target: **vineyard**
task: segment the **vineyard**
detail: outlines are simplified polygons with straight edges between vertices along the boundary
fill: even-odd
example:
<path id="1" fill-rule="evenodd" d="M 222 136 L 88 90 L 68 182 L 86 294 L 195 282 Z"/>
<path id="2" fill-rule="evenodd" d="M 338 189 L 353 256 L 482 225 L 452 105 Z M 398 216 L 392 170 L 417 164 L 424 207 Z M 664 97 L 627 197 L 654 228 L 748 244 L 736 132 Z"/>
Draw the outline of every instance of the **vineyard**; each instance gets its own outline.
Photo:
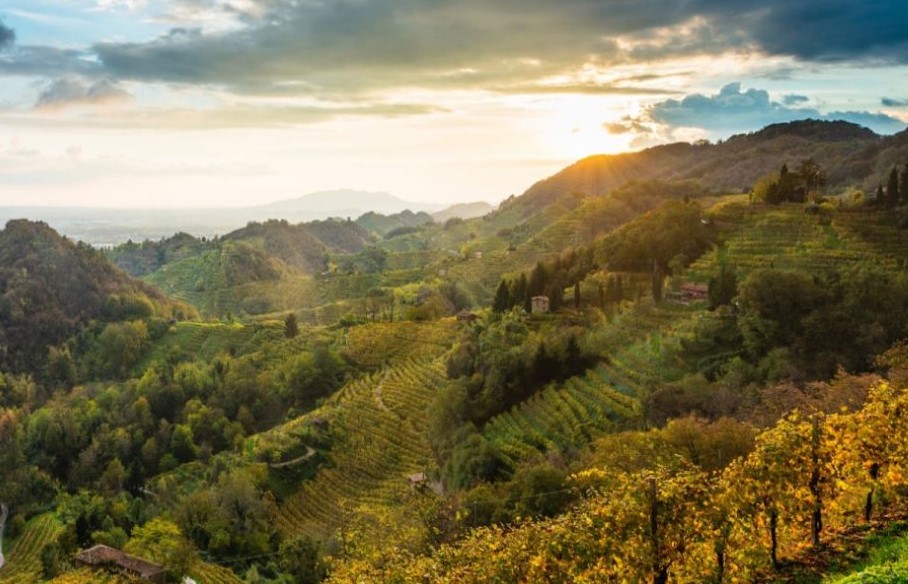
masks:
<path id="1" fill-rule="evenodd" d="M 458 324 L 452 319 L 445 319 L 430 323 L 403 322 L 391 323 L 374 323 L 349 328 L 344 334 L 343 343 L 345 356 L 362 367 L 377 369 L 392 360 L 408 358 L 422 359 L 435 357 L 448 349 L 456 336 Z"/>
<path id="2" fill-rule="evenodd" d="M 261 324 L 220 323 L 192 322 L 176 322 L 165 335 L 155 345 L 140 365 L 139 369 L 144 370 L 148 362 L 161 360 L 169 353 L 190 348 L 194 356 L 201 360 L 209 361 L 218 355 L 230 352 L 235 355 L 240 355 L 257 350 L 265 340 L 276 340 L 282 338 L 283 332 L 280 324 L 269 326 Z"/>
<path id="3" fill-rule="evenodd" d="M 135 580 L 130 579 L 103 571 L 95 571 L 85 568 L 68 572 L 48 581 L 47 584 L 126 584 Z M 202 582 L 208 582 L 206 579 Z"/>
<path id="4" fill-rule="evenodd" d="M 196 581 L 197 584 L 242 584 L 244 581 L 228 568 L 214 564 L 202 562 L 194 562 L 189 571 L 189 577 Z"/>
<path id="5" fill-rule="evenodd" d="M 811 414 L 792 413 L 758 435 L 754 449 L 715 474 L 687 466 L 674 467 L 653 462 L 653 467 L 626 472 L 611 467 L 593 468 L 577 473 L 572 479 L 591 493 L 563 515 L 478 529 L 457 543 L 442 546 L 421 557 L 407 557 L 381 565 L 350 564 L 335 572 L 331 581 L 466 582 L 510 581 L 523 582 L 796 582 L 905 582 L 905 541 L 896 542 L 869 558 L 868 565 L 840 579 L 786 577 L 778 571 L 790 562 L 801 559 L 808 570 L 827 548 L 835 549 L 849 530 L 865 530 L 878 520 L 905 516 L 905 473 L 908 466 L 902 433 L 908 430 L 901 412 L 908 394 L 882 383 L 872 389 L 866 405 L 853 413 Z M 867 474 L 867 463 L 872 460 L 882 468 L 878 475 Z"/>
<path id="6" fill-rule="evenodd" d="M 45 514 L 32 519 L 27 525 L 25 529 L 6 558 L 6 564 L 0 571 L 0 584 L 28 584 L 40 582 L 42 573 L 41 554 L 45 546 L 54 542 L 62 528 L 57 519 L 52 514 Z"/>
<path id="7" fill-rule="evenodd" d="M 718 272 L 718 265 L 728 257 L 741 277 L 752 270 L 763 268 L 789 269 L 817 273 L 834 266 L 865 263 L 870 258 L 888 267 L 896 268 L 908 245 L 908 240 L 894 228 L 886 227 L 883 215 L 876 213 L 859 213 L 839 212 L 829 216 L 807 214 L 802 205 L 785 205 L 763 208 L 740 204 L 726 206 L 714 219 L 717 225 L 731 231 L 723 245 L 694 262 L 686 272 L 686 277 L 694 281 L 705 282 Z"/>
<path id="8" fill-rule="evenodd" d="M 677 358 L 680 340 L 688 336 L 700 315 L 688 308 L 669 305 L 654 307 L 648 299 L 627 304 L 609 323 L 590 333 L 589 344 L 608 348 L 608 359 L 583 375 L 574 377 L 559 385 L 552 385 L 505 413 L 495 417 L 484 427 L 484 435 L 497 445 L 507 464 L 513 468 L 524 462 L 542 460 L 548 451 L 575 452 L 605 433 L 639 426 L 642 416 L 641 401 L 659 384 L 675 380 L 686 372 Z"/>
<path id="9" fill-rule="evenodd" d="M 376 507 L 392 504 L 407 487 L 407 478 L 410 474 L 429 471 L 434 464 L 427 437 L 427 407 L 433 394 L 444 382 L 444 372 L 439 361 L 406 359 L 364 379 L 348 385 L 325 408 L 335 442 L 328 456 L 328 464 L 320 469 L 312 480 L 305 482 L 300 490 L 281 505 L 277 525 L 286 534 L 302 533 L 323 537 L 339 526 L 350 509 L 366 504 Z M 294 431 L 291 427 L 279 430 L 287 435 Z M 294 426 L 299 429 L 301 422 L 294 422 Z"/>

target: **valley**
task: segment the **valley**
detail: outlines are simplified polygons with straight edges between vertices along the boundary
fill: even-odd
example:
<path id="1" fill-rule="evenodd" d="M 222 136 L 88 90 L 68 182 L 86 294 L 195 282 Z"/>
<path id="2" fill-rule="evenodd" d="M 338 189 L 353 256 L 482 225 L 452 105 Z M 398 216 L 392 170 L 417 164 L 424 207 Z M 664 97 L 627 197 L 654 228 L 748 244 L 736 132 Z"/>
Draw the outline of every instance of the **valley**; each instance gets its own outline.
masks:
<path id="1" fill-rule="evenodd" d="M 486 213 L 469 205 L 434 218 L 423 209 L 381 209 L 354 217 L 253 216 L 224 233 L 171 232 L 101 250 L 61 235 L 45 223 L 14 219 L 0 234 L 0 497 L 0 584 L 126 582 L 126 576 L 73 563 L 76 552 L 101 543 L 165 568 L 167 581 L 210 583 L 373 582 L 858 582 L 865 573 L 905 569 L 903 522 L 908 511 L 905 407 L 908 378 L 908 132 L 882 137 L 851 123 L 808 121 L 779 124 L 713 144 L 678 144 L 581 160 Z M 898 180 L 879 197 L 876 181 L 894 167 Z M 823 182 L 805 173 L 818 165 Z"/>

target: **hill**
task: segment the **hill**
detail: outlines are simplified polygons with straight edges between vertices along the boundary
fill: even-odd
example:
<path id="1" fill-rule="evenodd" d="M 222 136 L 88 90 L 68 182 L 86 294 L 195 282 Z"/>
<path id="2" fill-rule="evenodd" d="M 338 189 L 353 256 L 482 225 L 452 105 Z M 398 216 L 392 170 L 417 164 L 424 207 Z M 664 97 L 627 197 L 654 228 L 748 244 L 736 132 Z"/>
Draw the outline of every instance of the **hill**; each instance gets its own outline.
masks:
<path id="1" fill-rule="evenodd" d="M 404 210 L 402 212 L 390 215 L 385 215 L 371 211 L 360 216 L 356 219 L 356 223 L 360 225 L 369 232 L 375 233 L 383 236 L 387 234 L 401 229 L 414 228 L 433 222 L 432 216 L 424 212 L 415 213 L 409 210 Z"/>
<path id="2" fill-rule="evenodd" d="M 908 135 L 880 138 L 855 125 L 810 121 L 774 126 L 718 144 L 675 145 L 579 162 L 481 217 L 423 224 L 423 213 L 369 214 L 362 221 L 256 222 L 209 241 L 183 234 L 110 252 L 150 283 L 206 312 L 207 322 L 168 322 L 119 292 L 103 303 L 100 320 L 64 340 L 74 372 L 65 384 L 52 377 L 0 376 L 0 500 L 11 507 L 9 561 L 0 576 L 36 583 L 44 574 L 90 582 L 92 576 L 58 561 L 95 542 L 158 554 L 175 581 L 186 572 L 204 580 L 376 582 L 590 581 L 723 582 L 819 581 L 798 576 L 828 571 L 849 582 L 888 570 L 875 555 L 855 566 L 854 535 L 890 530 L 903 546 L 897 520 L 908 513 L 904 410 L 908 405 L 908 281 L 906 266 L 908 201 L 852 197 L 867 169 L 894 164 Z M 828 156 L 827 183 L 806 202 L 769 203 L 721 183 L 766 168 L 772 173 L 812 156 Z M 9 259 L 40 255 L 90 275 L 95 268 L 54 249 L 76 248 L 144 291 L 95 252 L 25 223 Z M 63 285 L 72 276 L 66 270 L 41 276 L 41 286 Z M 41 268 L 16 264 L 6 280 L 27 279 Z M 31 289 L 6 305 L 28 307 Z"/>
<path id="3" fill-rule="evenodd" d="M 524 217 L 538 210 L 567 193 L 576 192 L 596 195 L 603 194 L 633 180 L 646 178 L 668 180 L 697 180 L 715 190 L 730 192 L 747 192 L 759 178 L 778 170 L 784 162 L 793 165 L 803 159 L 814 158 L 826 172 L 827 188 L 835 193 L 851 186 L 871 191 L 894 164 L 902 164 L 908 156 L 908 130 L 893 136 L 882 137 L 865 128 L 848 122 L 805 120 L 769 126 L 757 132 L 733 136 L 724 142 L 691 144 L 681 143 L 659 146 L 632 153 L 591 156 L 534 185 L 522 196 L 507 203 L 522 206 Z"/>
<path id="4" fill-rule="evenodd" d="M 59 235 L 44 223 L 17 220 L 10 221 L 0 233 L 0 344 L 4 348 L 0 357 L 0 368 L 15 371 L 40 371 L 47 358 L 48 348 L 59 345 L 92 320 L 120 320 L 151 317 L 170 318 L 188 316 L 192 310 L 173 303 L 156 289 L 130 277 L 115 266 L 99 252 L 83 244 L 77 244 Z"/>
<path id="5" fill-rule="evenodd" d="M 451 218 L 470 219 L 483 216 L 494 210 L 493 206 L 485 202 L 474 202 L 472 203 L 460 203 L 439 211 L 432 213 L 432 218 L 439 223 L 444 223 Z"/>
<path id="6" fill-rule="evenodd" d="M 408 210 L 414 212 L 438 210 L 438 205 L 409 202 L 385 192 L 342 190 L 322 191 L 307 194 L 300 197 L 245 209 L 244 214 L 250 220 L 284 219 L 293 223 L 333 217 L 354 218 L 369 212 L 391 215 Z"/>
<path id="7" fill-rule="evenodd" d="M 102 247 L 112 247 L 131 241 L 136 242 L 166 238 L 177 232 L 185 232 L 199 238 L 209 239 L 240 228 L 251 221 L 262 222 L 274 219 L 296 223 L 337 218 L 355 218 L 369 212 L 391 215 L 409 210 L 416 213 L 437 211 L 444 206 L 410 202 L 386 193 L 345 190 L 314 192 L 297 198 L 252 207 L 188 208 L 159 209 L 153 208 L 74 208 L 40 207 L 0 207 L 0 222 L 21 218 L 44 221 L 70 238 Z"/>

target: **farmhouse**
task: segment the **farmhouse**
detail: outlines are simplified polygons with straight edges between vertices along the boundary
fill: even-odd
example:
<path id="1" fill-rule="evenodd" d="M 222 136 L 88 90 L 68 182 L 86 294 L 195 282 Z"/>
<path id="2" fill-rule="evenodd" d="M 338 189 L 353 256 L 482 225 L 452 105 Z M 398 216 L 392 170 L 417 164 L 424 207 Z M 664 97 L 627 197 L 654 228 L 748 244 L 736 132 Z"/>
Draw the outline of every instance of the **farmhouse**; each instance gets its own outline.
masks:
<path id="1" fill-rule="evenodd" d="M 670 291 L 667 295 L 667 299 L 672 302 L 679 304 L 688 304 L 695 302 L 704 301 L 708 299 L 708 286 L 704 284 L 690 283 L 684 283 L 676 290 Z"/>
<path id="2" fill-rule="evenodd" d="M 456 319 L 457 321 L 470 323 L 474 322 L 478 319 L 477 315 L 465 310 L 463 310 L 456 315 Z"/>
<path id="3" fill-rule="evenodd" d="M 531 298 L 531 311 L 533 314 L 542 313 L 548 313 L 550 310 L 550 299 L 546 296 L 535 296 Z"/>
<path id="4" fill-rule="evenodd" d="M 100 568 L 125 575 L 134 578 L 159 584 L 164 584 L 166 576 L 164 567 L 130 555 L 111 547 L 99 544 L 78 553 L 74 559 L 77 566 L 86 567 L 96 569 Z"/>

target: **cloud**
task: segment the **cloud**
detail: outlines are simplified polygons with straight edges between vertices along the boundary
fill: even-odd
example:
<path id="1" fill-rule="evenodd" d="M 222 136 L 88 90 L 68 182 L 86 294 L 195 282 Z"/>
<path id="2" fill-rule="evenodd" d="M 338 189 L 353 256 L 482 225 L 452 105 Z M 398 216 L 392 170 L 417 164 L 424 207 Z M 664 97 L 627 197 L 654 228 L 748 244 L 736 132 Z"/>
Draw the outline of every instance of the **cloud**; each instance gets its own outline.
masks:
<path id="1" fill-rule="evenodd" d="M 908 63 L 908 6 L 889 0 L 768 0 L 756 4 L 749 0 L 669 0 L 596 2 L 585 0 L 515 0 L 465 0 L 455 3 L 444 0 L 338 0 L 327 2 L 288 0 L 255 0 L 227 3 L 217 0 L 179 0 L 174 9 L 203 18 L 230 11 L 244 26 L 241 30 L 187 34 L 185 29 L 146 43 L 103 43 L 94 47 L 100 59 L 116 77 L 222 85 L 248 90 L 286 81 L 304 81 L 312 86 L 348 90 L 395 86 L 433 86 L 453 83 L 444 73 L 469 68 L 480 74 L 458 80 L 463 84 L 527 84 L 586 63 L 652 62 L 681 54 L 714 55 L 729 51 L 756 50 L 815 62 L 869 60 Z"/>
<path id="2" fill-rule="evenodd" d="M 805 103 L 809 101 L 809 97 L 802 95 L 792 94 L 788 94 L 783 96 L 782 103 L 787 106 L 792 106 L 801 104 Z"/>
<path id="3" fill-rule="evenodd" d="M 15 30 L 5 25 L 5 23 L 0 19 L 0 50 L 5 48 L 10 47 L 14 44 L 16 38 L 16 34 Z"/>
<path id="4" fill-rule="evenodd" d="M 611 134 L 616 135 L 627 134 L 629 133 L 644 134 L 650 133 L 651 129 L 642 123 L 628 118 L 622 121 L 602 124 L 604 129 Z"/>
<path id="5" fill-rule="evenodd" d="M 98 62 L 90 60 L 90 55 L 83 50 L 66 49 L 44 46 L 18 46 L 13 50 L 6 53 L 0 54 L 0 75 L 27 75 L 49 77 L 54 77 L 66 75 L 78 75 L 86 77 L 96 77 L 104 75 L 104 70 Z"/>
<path id="6" fill-rule="evenodd" d="M 114 81 L 107 79 L 102 79 L 91 84 L 77 77 L 69 76 L 54 80 L 41 92 L 35 105 L 36 109 L 58 109 L 76 105 L 101 105 L 122 102 L 131 99 L 131 95 Z"/>
<path id="7" fill-rule="evenodd" d="M 147 4 L 147 0 L 96 0 L 95 5 L 95 9 L 99 11 L 107 11 L 116 10 L 135 11 L 142 8 Z"/>
<path id="8" fill-rule="evenodd" d="M 904 129 L 906 123 L 885 114 L 860 111 L 838 111 L 823 113 L 813 108 L 791 107 L 771 99 L 767 91 L 753 88 L 742 91 L 741 83 L 732 83 L 722 87 L 716 95 L 691 94 L 680 100 L 670 99 L 654 104 L 647 109 L 643 117 L 657 124 L 674 128 L 701 128 L 717 138 L 775 123 L 786 122 L 808 118 L 831 120 L 844 120 L 866 126 L 879 133 L 894 133 Z"/>
<path id="9" fill-rule="evenodd" d="M 709 0 L 703 3 L 723 3 L 730 13 L 742 9 L 752 14 L 752 37 L 762 49 L 771 54 L 790 55 L 806 61 L 842 61 L 865 59 L 889 62 L 908 63 L 908 31 L 904 25 L 908 12 L 908 5 L 890 0 L 803 0 L 795 2 L 775 0 L 757 5 L 746 0 Z M 760 9 L 766 7 L 765 13 L 758 17 Z"/>
<path id="10" fill-rule="evenodd" d="M 886 107 L 908 107 L 908 99 L 895 99 L 885 97 L 881 99 L 881 104 Z"/>

